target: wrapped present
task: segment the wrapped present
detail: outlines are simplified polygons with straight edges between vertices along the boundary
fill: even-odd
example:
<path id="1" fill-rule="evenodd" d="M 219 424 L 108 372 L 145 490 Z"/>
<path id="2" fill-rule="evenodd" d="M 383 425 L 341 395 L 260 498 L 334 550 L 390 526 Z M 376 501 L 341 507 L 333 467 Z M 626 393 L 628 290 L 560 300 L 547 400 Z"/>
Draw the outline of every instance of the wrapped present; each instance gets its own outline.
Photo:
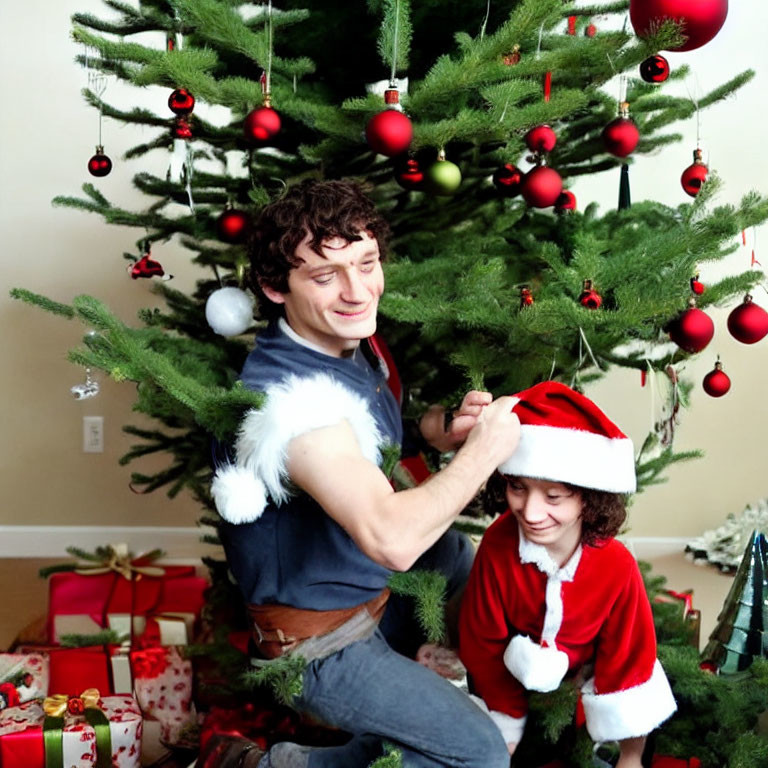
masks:
<path id="1" fill-rule="evenodd" d="M 683 759 L 660 755 L 654 755 L 651 764 L 651 768 L 701 768 L 701 763 L 699 759 L 695 757 L 691 757 L 690 759 Z"/>
<path id="2" fill-rule="evenodd" d="M 43 702 L 36 700 L 0 712 L 0 765 L 4 768 L 43 768 L 56 765 L 72 768 L 89 768 L 93 766 L 117 768 L 135 768 L 139 766 L 142 725 L 141 715 L 135 700 L 127 695 L 101 697 L 96 689 L 84 692 L 78 697 L 57 696 L 49 697 Z"/>
<path id="3" fill-rule="evenodd" d="M 36 698 L 42 698 L 49 692 L 49 659 L 46 653 L 0 653 L 0 710 L 18 705 Z"/>
<path id="4" fill-rule="evenodd" d="M 191 640 L 194 623 L 203 605 L 203 593 L 207 586 L 206 580 L 197 576 L 194 566 L 155 566 L 151 561 L 162 553 L 158 552 L 132 559 L 124 545 L 99 549 L 92 560 L 77 565 L 56 567 L 49 580 L 48 636 L 50 642 L 56 643 L 66 634 L 95 635 L 105 628 L 113 629 L 120 634 L 139 635 L 145 631 L 147 617 L 156 617 L 165 636 L 161 639 L 168 644 L 183 644 Z"/>
<path id="5" fill-rule="evenodd" d="M 192 684 L 193 678 L 191 661 L 182 658 L 177 648 L 156 646 L 133 651 L 130 655 L 134 681 L 135 696 L 145 718 L 158 721 L 160 725 L 160 739 L 164 744 L 178 744 L 183 729 L 196 721 L 192 700 Z"/>

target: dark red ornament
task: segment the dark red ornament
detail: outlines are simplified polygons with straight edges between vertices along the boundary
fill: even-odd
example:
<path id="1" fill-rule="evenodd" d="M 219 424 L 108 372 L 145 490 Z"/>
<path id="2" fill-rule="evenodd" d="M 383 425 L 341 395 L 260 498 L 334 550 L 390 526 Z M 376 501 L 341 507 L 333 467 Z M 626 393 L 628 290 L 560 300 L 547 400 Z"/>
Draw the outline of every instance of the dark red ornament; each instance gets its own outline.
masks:
<path id="1" fill-rule="evenodd" d="M 0 683 L 0 710 L 13 707 L 19 706 L 20 702 L 20 698 L 16 686 L 10 682 Z"/>
<path id="2" fill-rule="evenodd" d="M 583 289 L 579 299 L 580 304 L 586 308 L 592 310 L 600 308 L 602 304 L 602 297 L 594 290 L 592 281 L 587 279 L 583 283 Z"/>
<path id="3" fill-rule="evenodd" d="M 534 298 L 531 291 L 528 287 L 522 287 L 520 290 L 520 309 L 532 305 L 534 302 Z"/>
<path id="4" fill-rule="evenodd" d="M 233 244 L 236 244 L 244 242 L 248 234 L 250 226 L 250 219 L 248 214 L 244 211 L 232 208 L 227 208 L 221 213 L 216 222 L 216 227 L 218 236 L 222 241 Z"/>
<path id="5" fill-rule="evenodd" d="M 732 336 L 739 341 L 746 344 L 752 344 L 758 342 L 768 334 L 768 313 L 761 307 L 754 303 L 751 296 L 747 293 L 743 302 L 730 313 L 727 320 L 727 327 Z"/>
<path id="6" fill-rule="evenodd" d="M 246 139 L 252 144 L 263 145 L 268 143 L 279 133 L 281 126 L 281 120 L 279 115 L 269 104 L 250 111 L 243 122 L 243 132 Z"/>
<path id="7" fill-rule="evenodd" d="M 410 119 L 397 109 L 387 109 L 375 115 L 369 120 L 365 130 L 366 141 L 374 152 L 391 157 L 401 154 L 407 150 L 413 137 L 413 129 Z"/>
<path id="8" fill-rule="evenodd" d="M 418 162 L 415 158 L 407 158 L 405 161 L 396 165 L 395 174 L 395 179 L 400 186 L 408 190 L 418 190 L 422 188 L 424 177 L 423 171 L 421 169 Z"/>
<path id="9" fill-rule="evenodd" d="M 644 60 L 640 65 L 639 70 L 641 78 L 646 82 L 651 83 L 660 83 L 666 81 L 670 74 L 670 67 L 666 58 L 660 55 L 653 55 Z"/>
<path id="10" fill-rule="evenodd" d="M 112 168 L 112 160 L 103 152 L 103 146 L 96 146 L 96 153 L 88 160 L 88 170 L 90 174 L 96 177 L 103 177 L 109 174 Z"/>
<path id="11" fill-rule="evenodd" d="M 642 38 L 651 33 L 653 29 L 666 19 L 673 19 L 682 23 L 682 33 L 687 38 L 683 44 L 671 50 L 686 51 L 698 48 L 710 41 L 718 32 L 726 19 L 728 8 L 728 0 L 630 0 L 630 17 L 632 25 L 637 35 Z"/>
<path id="12" fill-rule="evenodd" d="M 699 275 L 697 273 L 690 281 L 690 286 L 693 293 L 697 295 L 702 295 L 705 291 L 705 286 L 698 279 Z"/>
<path id="13" fill-rule="evenodd" d="M 703 163 L 702 156 L 702 151 L 697 148 L 693 153 L 694 163 L 684 170 L 681 176 L 681 184 L 685 192 L 690 196 L 695 197 L 700 191 L 702 186 L 706 180 L 708 173 L 708 167 Z"/>
<path id="14" fill-rule="evenodd" d="M 639 132 L 636 126 L 632 120 L 625 116 L 619 116 L 608 124 L 603 130 L 602 135 L 603 142 L 607 151 L 617 157 L 626 157 L 635 149 L 639 141 Z"/>
<path id="15" fill-rule="evenodd" d="M 193 111 L 195 104 L 195 98 L 186 88 L 180 88 L 173 91 L 168 98 L 168 105 L 171 111 L 177 115 L 188 115 Z"/>
<path id="16" fill-rule="evenodd" d="M 506 163 L 495 171 L 492 178 L 492 181 L 496 189 L 505 197 L 515 197 L 520 193 L 523 174 L 517 167 L 510 163 Z"/>
<path id="17" fill-rule="evenodd" d="M 555 202 L 555 212 L 562 213 L 573 211 L 577 209 L 577 203 L 575 194 L 569 190 L 563 190 Z"/>
<path id="18" fill-rule="evenodd" d="M 720 397 L 726 394 L 729 390 L 731 386 L 730 378 L 726 375 L 722 369 L 722 365 L 719 361 L 715 363 L 714 369 L 705 376 L 702 383 L 703 388 L 707 394 L 713 397 Z"/>
<path id="19" fill-rule="evenodd" d="M 554 130 L 548 125 L 539 125 L 529 130 L 525 137 L 525 141 L 530 150 L 536 152 L 550 152 L 555 147 L 557 139 Z"/>
<path id="20" fill-rule="evenodd" d="M 595 25 L 590 23 L 584 28 L 584 36 L 591 38 L 596 35 L 597 29 Z"/>
<path id="21" fill-rule="evenodd" d="M 134 264 L 131 270 L 131 276 L 133 279 L 142 278 L 150 278 L 156 276 L 162 277 L 165 273 L 160 263 L 150 258 L 150 253 L 147 252 Z"/>
<path id="22" fill-rule="evenodd" d="M 191 139 L 193 136 L 190 124 L 186 117 L 180 116 L 175 119 L 172 131 L 174 138 L 186 140 Z"/>
<path id="23" fill-rule="evenodd" d="M 710 317 L 704 312 L 693 305 L 680 315 L 670 326 L 669 333 L 671 340 L 684 350 L 693 353 L 702 351 L 712 339 L 714 334 L 714 324 Z"/>
<path id="24" fill-rule="evenodd" d="M 529 171 L 523 178 L 521 185 L 521 193 L 526 202 L 532 207 L 543 208 L 554 205 L 562 191 L 562 179 L 556 171 L 544 165 L 540 165 Z"/>

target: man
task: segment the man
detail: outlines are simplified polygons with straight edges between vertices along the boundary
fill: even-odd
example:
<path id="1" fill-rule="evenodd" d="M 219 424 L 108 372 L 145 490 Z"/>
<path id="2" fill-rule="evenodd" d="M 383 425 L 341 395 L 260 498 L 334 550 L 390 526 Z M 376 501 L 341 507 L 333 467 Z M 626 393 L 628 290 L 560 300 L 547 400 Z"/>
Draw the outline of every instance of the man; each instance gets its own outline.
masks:
<path id="1" fill-rule="evenodd" d="M 402 445 L 403 436 L 399 405 L 387 386 L 383 361 L 366 357 L 367 340 L 375 333 L 378 302 L 384 287 L 382 267 L 389 232 L 385 221 L 354 183 L 339 181 L 300 183 L 262 211 L 256 224 L 250 253 L 252 285 L 270 325 L 247 360 L 241 377 L 245 385 L 268 395 L 264 407 L 247 414 L 236 443 L 236 464 L 219 468 L 211 489 L 224 522 L 221 533 L 229 564 L 250 607 L 256 645 L 264 659 L 296 654 L 308 661 L 296 707 L 354 735 L 343 747 L 316 749 L 278 743 L 264 758 L 250 744 L 241 764 L 263 768 L 363 768 L 382 754 L 382 741 L 394 744 L 402 751 L 404 766 L 453 766 L 493 768 L 509 765 L 506 745 L 491 720 L 453 685 L 395 650 L 411 651 L 412 623 L 398 598 L 390 597 L 387 582 L 393 572 L 417 568 L 439 570 L 447 576 L 448 598 L 460 591 L 468 575 L 473 551 L 465 538 L 447 529 L 494 469 L 514 452 L 520 432 L 511 397 L 493 401 L 489 393 L 469 392 L 446 432 L 441 409 L 430 409 L 420 425 L 423 436 L 441 450 L 458 449 L 450 465 L 416 488 L 395 493 L 379 465 L 384 444 Z M 210 765 L 229 764 L 230 755 Z"/>

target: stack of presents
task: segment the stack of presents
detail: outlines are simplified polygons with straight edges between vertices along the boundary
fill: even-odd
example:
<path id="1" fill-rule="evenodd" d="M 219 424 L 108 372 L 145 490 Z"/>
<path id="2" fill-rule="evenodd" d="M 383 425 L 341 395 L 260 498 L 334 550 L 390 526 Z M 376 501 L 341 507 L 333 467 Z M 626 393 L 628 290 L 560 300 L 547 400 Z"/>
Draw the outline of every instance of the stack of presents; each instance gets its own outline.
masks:
<path id="1" fill-rule="evenodd" d="M 7 653 L 0 653 L 0 768 L 136 768 L 141 765 L 186 768 L 194 764 L 197 753 L 214 733 L 229 733 L 251 738 L 264 748 L 281 739 L 329 746 L 344 741 L 343 733 L 318 727 L 252 690 L 245 695 L 211 694 L 219 682 L 232 682 L 205 650 L 210 648 L 212 621 L 201 622 L 201 614 L 209 612 L 211 603 L 208 580 L 200 576 L 194 566 L 158 565 L 159 551 L 133 560 L 124 547 L 102 547 L 84 564 L 69 564 L 50 569 L 48 610 L 44 630 L 23 632 Z M 667 592 L 656 598 L 680 607 L 685 621 L 692 623 L 692 641 L 698 644 L 698 613 L 692 609 L 690 593 Z M 225 642 L 239 669 L 247 668 L 247 632 L 227 633 Z M 686 761 L 654 762 L 654 768 L 691 768 Z"/>

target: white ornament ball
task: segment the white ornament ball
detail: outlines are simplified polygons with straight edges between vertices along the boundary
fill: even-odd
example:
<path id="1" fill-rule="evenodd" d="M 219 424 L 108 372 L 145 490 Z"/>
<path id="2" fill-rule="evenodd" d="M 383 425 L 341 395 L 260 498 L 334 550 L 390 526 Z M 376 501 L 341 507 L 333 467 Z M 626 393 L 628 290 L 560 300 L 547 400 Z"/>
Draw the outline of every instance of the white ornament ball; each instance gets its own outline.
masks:
<path id="1" fill-rule="evenodd" d="M 241 289 L 234 287 L 224 287 L 213 292 L 206 301 L 205 315 L 208 323 L 215 333 L 227 337 L 235 336 L 243 333 L 253 324 L 253 298 Z"/>

